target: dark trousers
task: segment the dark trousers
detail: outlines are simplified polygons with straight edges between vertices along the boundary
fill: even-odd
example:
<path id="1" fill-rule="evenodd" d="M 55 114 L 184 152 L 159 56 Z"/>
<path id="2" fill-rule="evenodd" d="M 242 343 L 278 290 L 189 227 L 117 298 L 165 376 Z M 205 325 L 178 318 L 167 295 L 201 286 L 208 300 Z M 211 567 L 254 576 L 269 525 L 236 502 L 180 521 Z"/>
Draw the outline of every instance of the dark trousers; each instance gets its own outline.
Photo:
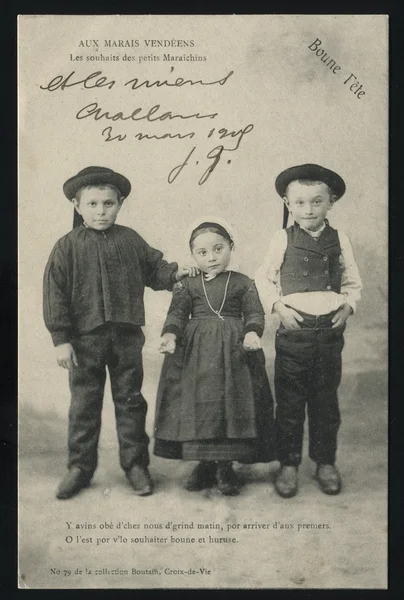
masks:
<path id="1" fill-rule="evenodd" d="M 69 467 L 78 467 L 92 475 L 97 467 L 98 454 L 97 450 L 101 426 L 101 417 L 107 366 L 110 376 L 112 396 L 115 407 L 116 424 L 120 454 L 120 464 L 125 471 L 129 470 L 135 463 L 147 466 L 149 462 L 148 447 L 149 439 L 145 431 L 145 420 L 147 409 L 147 404 L 141 393 L 143 377 L 142 356 L 141 352 L 145 340 L 142 328 L 112 323 L 108 323 L 86 334 L 76 338 L 71 342 L 76 353 L 79 366 L 70 371 L 69 376 L 71 395 L 71 404 L 69 414 L 68 446 L 69 450 Z"/>
<path id="2" fill-rule="evenodd" d="M 344 343 L 343 332 L 346 327 L 331 329 L 331 319 L 335 313 L 317 317 L 300 312 L 304 319 L 299 330 L 287 330 L 281 324 L 276 334 L 275 383 L 277 444 L 278 458 L 282 465 L 299 466 L 302 456 L 303 430 L 307 405 L 309 433 L 309 457 L 318 464 L 334 464 L 337 450 L 337 435 L 340 423 L 340 414 L 338 404 L 337 390 L 341 380 L 341 354 Z"/>

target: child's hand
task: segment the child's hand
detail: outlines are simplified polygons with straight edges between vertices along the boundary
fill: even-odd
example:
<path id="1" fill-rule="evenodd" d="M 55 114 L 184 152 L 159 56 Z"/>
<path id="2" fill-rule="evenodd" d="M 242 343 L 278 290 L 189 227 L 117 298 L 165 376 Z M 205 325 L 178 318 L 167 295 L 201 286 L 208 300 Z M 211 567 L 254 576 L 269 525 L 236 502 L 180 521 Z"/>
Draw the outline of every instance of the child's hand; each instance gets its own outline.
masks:
<path id="1" fill-rule="evenodd" d="M 251 331 L 247 333 L 246 334 L 244 338 L 243 345 L 243 346 L 246 351 L 256 351 L 260 349 L 261 349 L 261 340 L 255 331 Z"/>
<path id="2" fill-rule="evenodd" d="M 274 305 L 274 309 L 278 314 L 286 330 L 291 330 L 300 329 L 299 321 L 300 323 L 305 319 L 295 310 L 284 305 L 281 301 L 277 301 Z"/>
<path id="3" fill-rule="evenodd" d="M 185 266 L 179 266 L 175 276 L 176 280 L 178 281 L 185 277 L 186 276 L 194 277 L 200 273 L 199 269 L 195 266 L 183 265 Z"/>
<path id="4" fill-rule="evenodd" d="M 78 367 L 78 363 L 76 355 L 74 349 L 70 343 L 59 344 L 55 349 L 56 353 L 56 358 L 58 365 L 69 370 L 73 370 L 74 367 Z"/>
<path id="5" fill-rule="evenodd" d="M 337 312 L 332 319 L 332 324 L 333 322 L 332 328 L 342 327 L 346 322 L 349 316 L 353 313 L 353 309 L 350 305 L 345 303 L 345 304 L 340 307 Z"/>
<path id="6" fill-rule="evenodd" d="M 172 333 L 165 333 L 161 338 L 161 344 L 160 342 L 159 352 L 165 354 L 173 354 L 175 350 L 176 346 L 176 335 Z"/>

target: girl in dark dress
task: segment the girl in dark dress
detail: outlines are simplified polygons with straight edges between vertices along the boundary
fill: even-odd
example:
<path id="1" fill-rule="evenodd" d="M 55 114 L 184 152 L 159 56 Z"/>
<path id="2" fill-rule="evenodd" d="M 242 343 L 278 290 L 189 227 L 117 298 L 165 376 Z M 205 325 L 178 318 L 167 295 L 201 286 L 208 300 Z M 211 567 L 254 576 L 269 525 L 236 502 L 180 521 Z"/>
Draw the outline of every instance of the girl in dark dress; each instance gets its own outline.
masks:
<path id="1" fill-rule="evenodd" d="M 228 269 L 233 247 L 233 238 L 223 226 L 215 222 L 203 222 L 191 233 L 190 248 L 200 272 L 199 276 L 185 279 L 174 286 L 172 300 L 163 329 L 160 351 L 166 354 L 159 383 L 156 411 L 154 453 L 162 457 L 199 461 L 185 484 L 186 490 L 195 491 L 216 485 L 223 494 L 234 495 L 239 493 L 239 482 L 232 466 L 233 461 L 248 463 L 275 461 L 273 442 L 273 401 L 265 368 L 265 361 L 260 339 L 264 329 L 264 312 L 253 281 L 245 275 Z"/>

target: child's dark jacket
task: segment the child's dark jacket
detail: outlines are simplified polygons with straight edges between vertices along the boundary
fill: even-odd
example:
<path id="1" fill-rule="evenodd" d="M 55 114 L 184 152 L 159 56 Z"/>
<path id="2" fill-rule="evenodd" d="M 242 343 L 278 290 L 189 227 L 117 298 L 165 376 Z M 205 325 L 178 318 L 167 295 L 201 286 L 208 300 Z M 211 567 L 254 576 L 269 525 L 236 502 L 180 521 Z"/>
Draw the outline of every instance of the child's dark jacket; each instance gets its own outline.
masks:
<path id="1" fill-rule="evenodd" d="M 88 228 L 83 225 L 76 228 L 58 241 L 53 249 L 45 269 L 43 307 L 45 324 L 52 336 L 54 345 L 68 342 L 73 338 L 88 332 L 107 322 L 117 322 L 141 326 L 145 324 L 144 300 L 144 287 L 148 286 L 155 290 L 172 289 L 178 267 L 176 263 L 166 263 L 161 252 L 149 246 L 144 239 L 131 228 L 114 224 L 111 228 L 104 232 Z"/>

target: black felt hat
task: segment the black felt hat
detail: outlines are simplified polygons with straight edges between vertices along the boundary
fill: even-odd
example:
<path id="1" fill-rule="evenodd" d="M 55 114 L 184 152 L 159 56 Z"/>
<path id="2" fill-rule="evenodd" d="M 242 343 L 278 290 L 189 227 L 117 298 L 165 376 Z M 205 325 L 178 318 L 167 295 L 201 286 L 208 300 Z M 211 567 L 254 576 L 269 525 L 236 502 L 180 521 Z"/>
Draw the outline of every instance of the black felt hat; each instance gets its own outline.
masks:
<path id="1" fill-rule="evenodd" d="M 66 197 L 71 201 L 73 200 L 76 194 L 81 187 L 89 185 L 109 184 L 114 186 L 119 190 L 122 195 L 122 198 L 126 198 L 129 194 L 131 190 L 131 185 L 128 179 L 122 175 L 106 167 L 92 166 L 85 168 L 66 181 L 63 186 L 63 191 Z M 84 221 L 75 209 L 74 216 L 73 228 L 81 224 Z"/>
<path id="2" fill-rule="evenodd" d="M 114 185 L 121 193 L 124 198 L 128 196 L 131 190 L 131 185 L 128 179 L 122 175 L 106 167 L 92 166 L 85 168 L 69 179 L 64 183 L 63 188 L 64 193 L 69 200 L 73 200 L 77 192 L 81 187 L 89 185 L 108 184 Z"/>
<path id="3" fill-rule="evenodd" d="M 346 188 L 344 180 L 336 173 L 319 165 L 313 164 L 304 164 L 291 167 L 281 172 L 275 180 L 275 186 L 276 190 L 281 197 L 285 196 L 287 187 L 292 181 L 299 180 L 321 181 L 328 185 L 331 190 L 335 200 L 340 199 L 345 192 Z M 288 216 L 288 210 L 285 205 L 284 212 L 283 227 L 286 227 Z"/>

